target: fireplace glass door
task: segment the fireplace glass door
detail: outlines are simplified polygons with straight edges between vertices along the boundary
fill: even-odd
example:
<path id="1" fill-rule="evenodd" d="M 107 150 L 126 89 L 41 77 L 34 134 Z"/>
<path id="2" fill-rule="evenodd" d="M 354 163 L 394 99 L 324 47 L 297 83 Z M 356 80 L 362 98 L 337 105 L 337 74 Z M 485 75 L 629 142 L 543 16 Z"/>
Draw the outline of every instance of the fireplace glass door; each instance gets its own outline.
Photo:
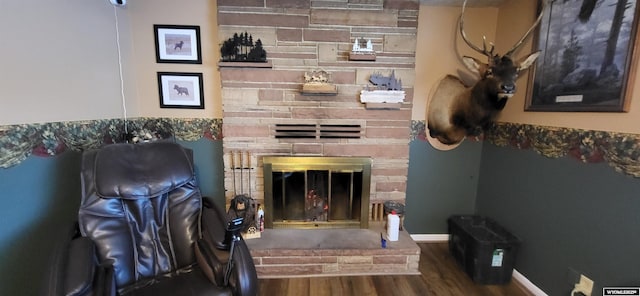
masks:
<path id="1" fill-rule="evenodd" d="M 359 228 L 368 225 L 368 210 L 370 167 L 369 159 L 355 158 L 265 157 L 264 161 L 265 175 L 265 200 L 266 212 L 265 223 L 267 227 L 280 228 L 337 228 L 354 227 Z"/>

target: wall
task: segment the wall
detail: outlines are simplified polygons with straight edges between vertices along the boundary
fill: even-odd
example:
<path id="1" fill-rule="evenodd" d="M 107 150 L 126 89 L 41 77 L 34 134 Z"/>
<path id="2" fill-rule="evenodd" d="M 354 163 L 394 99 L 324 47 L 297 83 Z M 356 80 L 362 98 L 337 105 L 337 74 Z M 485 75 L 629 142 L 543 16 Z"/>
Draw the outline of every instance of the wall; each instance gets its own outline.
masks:
<path id="1" fill-rule="evenodd" d="M 595 281 L 594 295 L 601 295 L 603 286 L 640 286 L 638 264 L 630 263 L 640 257 L 640 238 L 632 233 L 637 233 L 640 223 L 637 213 L 640 203 L 637 193 L 640 188 L 640 180 L 615 171 L 605 164 L 585 164 L 567 157 L 546 158 L 531 151 L 497 147 L 491 144 L 484 144 L 476 204 L 477 213 L 495 218 L 523 240 L 515 268 L 549 295 L 568 295 L 572 288 L 568 274 L 569 268 L 584 274 Z M 518 82 L 519 91 L 510 101 L 500 117 L 499 121 L 548 126 L 556 126 L 590 130 L 616 131 L 637 134 L 640 130 L 640 101 L 633 99 L 629 113 L 574 113 L 523 112 L 527 76 L 525 74 Z M 497 37 L 503 43 L 532 21 L 533 1 L 506 1 L 499 11 Z M 519 54 L 526 54 L 527 47 L 523 47 Z M 499 49 L 509 45 L 499 42 Z M 640 77 L 636 76 L 634 84 L 638 85 Z M 636 86 L 633 97 L 640 91 Z"/>
<path id="2" fill-rule="evenodd" d="M 552 159 L 543 157 L 531 151 L 523 151 L 511 148 L 499 148 L 493 145 L 484 144 L 476 205 L 478 214 L 490 216 L 524 241 L 517 256 L 516 269 L 549 295 L 568 295 L 572 287 L 568 280 L 567 269 L 571 268 L 595 281 L 594 295 L 601 295 L 602 286 L 640 286 L 640 266 L 634 262 L 640 257 L 640 237 L 635 235 L 640 227 L 640 200 L 637 193 L 640 189 L 640 180 L 616 172 L 604 164 L 585 164 L 568 158 Z"/>
<path id="3" fill-rule="evenodd" d="M 2 51 L 7 58 L 0 60 L 0 84 L 3 90 L 3 107 L 0 111 L 0 125 L 116 118 L 123 117 L 123 113 L 116 41 L 116 14 L 119 29 L 123 70 L 123 78 L 127 117 L 146 117 L 221 118 L 220 81 L 216 65 L 220 55 L 217 42 L 217 20 L 215 2 L 206 0 L 190 1 L 187 8 L 180 2 L 165 0 L 141 0 L 131 1 L 123 8 L 115 8 L 106 0 L 84 1 L 55 1 L 27 0 L 23 1 L 2 1 L 0 12 L 0 27 L 5 40 L 21 40 L 13 46 L 5 46 Z M 154 24 L 200 25 L 203 64 L 157 64 L 155 58 Z M 205 109 L 160 109 L 156 71 L 183 72 L 202 72 L 204 77 Z"/>
<path id="4" fill-rule="evenodd" d="M 475 200 L 479 177 L 479 171 L 483 142 L 465 141 L 458 147 L 450 151 L 441 151 L 434 148 L 427 142 L 423 140 L 414 140 L 410 145 L 409 181 L 407 185 L 407 197 L 405 225 L 408 232 L 412 234 L 442 234 L 447 233 L 447 217 L 456 214 L 473 214 L 475 210 Z"/>
<path id="5" fill-rule="evenodd" d="M 50 1 L 26 0 L 24 1 L 2 1 L 0 12 L 0 29 L 5 45 L 2 49 L 3 57 L 0 61 L 0 85 L 2 89 L 2 107 L 0 111 L 0 125 L 8 124 L 113 118 L 122 116 L 119 73 L 117 59 L 114 7 L 107 1 Z M 130 45 L 127 12 L 119 10 L 118 14 L 122 37 L 123 57 L 126 62 L 130 55 L 127 49 Z M 126 94 L 131 97 L 136 93 L 133 87 L 136 83 L 126 84 Z M 130 73 L 132 68 L 125 63 L 125 81 L 132 82 Z"/>
<path id="6" fill-rule="evenodd" d="M 0 215 L 1 219 L 0 228 L 0 295 L 35 295 L 43 281 L 43 273 L 52 247 L 66 231 L 67 233 L 79 205 L 80 195 L 79 163 L 80 153 L 66 153 L 56 157 L 46 158 L 29 158 L 20 165 L 10 169 L 0 169 Z"/>
<path id="7" fill-rule="evenodd" d="M 135 68 L 135 77 L 137 89 L 135 103 L 138 116 L 150 117 L 222 118 L 220 78 L 217 63 L 220 58 L 217 27 L 216 1 L 202 0 L 195 0 L 189 1 L 187 6 L 183 1 L 159 0 L 135 0 L 128 2 L 127 6 L 131 19 L 131 36 L 133 40 L 133 58 L 131 62 Z M 200 27 L 202 58 L 202 64 L 178 64 L 156 63 L 155 46 L 153 31 L 153 24 L 176 25 L 196 25 Z M 205 108 L 201 110 L 187 109 L 163 109 L 159 108 L 157 72 L 195 72 L 203 74 Z"/>

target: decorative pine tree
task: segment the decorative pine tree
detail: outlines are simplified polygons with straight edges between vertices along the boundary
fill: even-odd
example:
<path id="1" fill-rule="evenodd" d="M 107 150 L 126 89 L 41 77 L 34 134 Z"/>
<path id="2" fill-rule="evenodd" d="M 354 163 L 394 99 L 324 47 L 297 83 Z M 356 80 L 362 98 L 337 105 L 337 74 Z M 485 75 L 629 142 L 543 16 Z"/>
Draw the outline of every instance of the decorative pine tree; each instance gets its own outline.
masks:
<path id="1" fill-rule="evenodd" d="M 224 62 L 266 62 L 267 54 L 263 47 L 261 40 L 259 38 L 254 45 L 253 36 L 246 32 L 241 33 L 234 33 L 233 37 L 223 43 L 220 50 L 221 56 L 221 60 Z"/>

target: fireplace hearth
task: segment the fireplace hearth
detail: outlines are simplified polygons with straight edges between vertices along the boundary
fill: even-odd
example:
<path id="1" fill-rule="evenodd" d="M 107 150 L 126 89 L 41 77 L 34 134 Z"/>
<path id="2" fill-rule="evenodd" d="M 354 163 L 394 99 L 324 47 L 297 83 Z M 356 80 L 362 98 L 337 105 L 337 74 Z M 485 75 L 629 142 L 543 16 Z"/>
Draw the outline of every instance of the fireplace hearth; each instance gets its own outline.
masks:
<path id="1" fill-rule="evenodd" d="M 277 157 L 263 157 L 264 181 L 265 224 L 266 228 L 368 228 L 369 197 L 371 172 L 371 159 L 360 157 Z"/>

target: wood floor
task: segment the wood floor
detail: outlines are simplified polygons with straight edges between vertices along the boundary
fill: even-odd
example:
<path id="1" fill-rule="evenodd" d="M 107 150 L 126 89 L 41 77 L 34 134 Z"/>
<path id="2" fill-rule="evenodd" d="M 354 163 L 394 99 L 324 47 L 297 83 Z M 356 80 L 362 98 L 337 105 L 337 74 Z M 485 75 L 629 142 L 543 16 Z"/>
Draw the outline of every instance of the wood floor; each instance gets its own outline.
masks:
<path id="1" fill-rule="evenodd" d="M 469 295 L 478 296 L 531 296 L 514 281 L 506 285 L 477 285 L 457 266 L 453 257 L 449 253 L 447 243 L 420 243 L 421 252 L 420 267 L 421 275 L 358 276 L 332 277 L 293 278 L 279 279 L 261 279 L 259 285 L 260 295 L 269 296 L 302 296 L 306 295 L 315 296 L 346 296 L 350 295 L 393 296 L 429 295 L 442 296 L 450 295 L 459 296 L 465 296 Z"/>

